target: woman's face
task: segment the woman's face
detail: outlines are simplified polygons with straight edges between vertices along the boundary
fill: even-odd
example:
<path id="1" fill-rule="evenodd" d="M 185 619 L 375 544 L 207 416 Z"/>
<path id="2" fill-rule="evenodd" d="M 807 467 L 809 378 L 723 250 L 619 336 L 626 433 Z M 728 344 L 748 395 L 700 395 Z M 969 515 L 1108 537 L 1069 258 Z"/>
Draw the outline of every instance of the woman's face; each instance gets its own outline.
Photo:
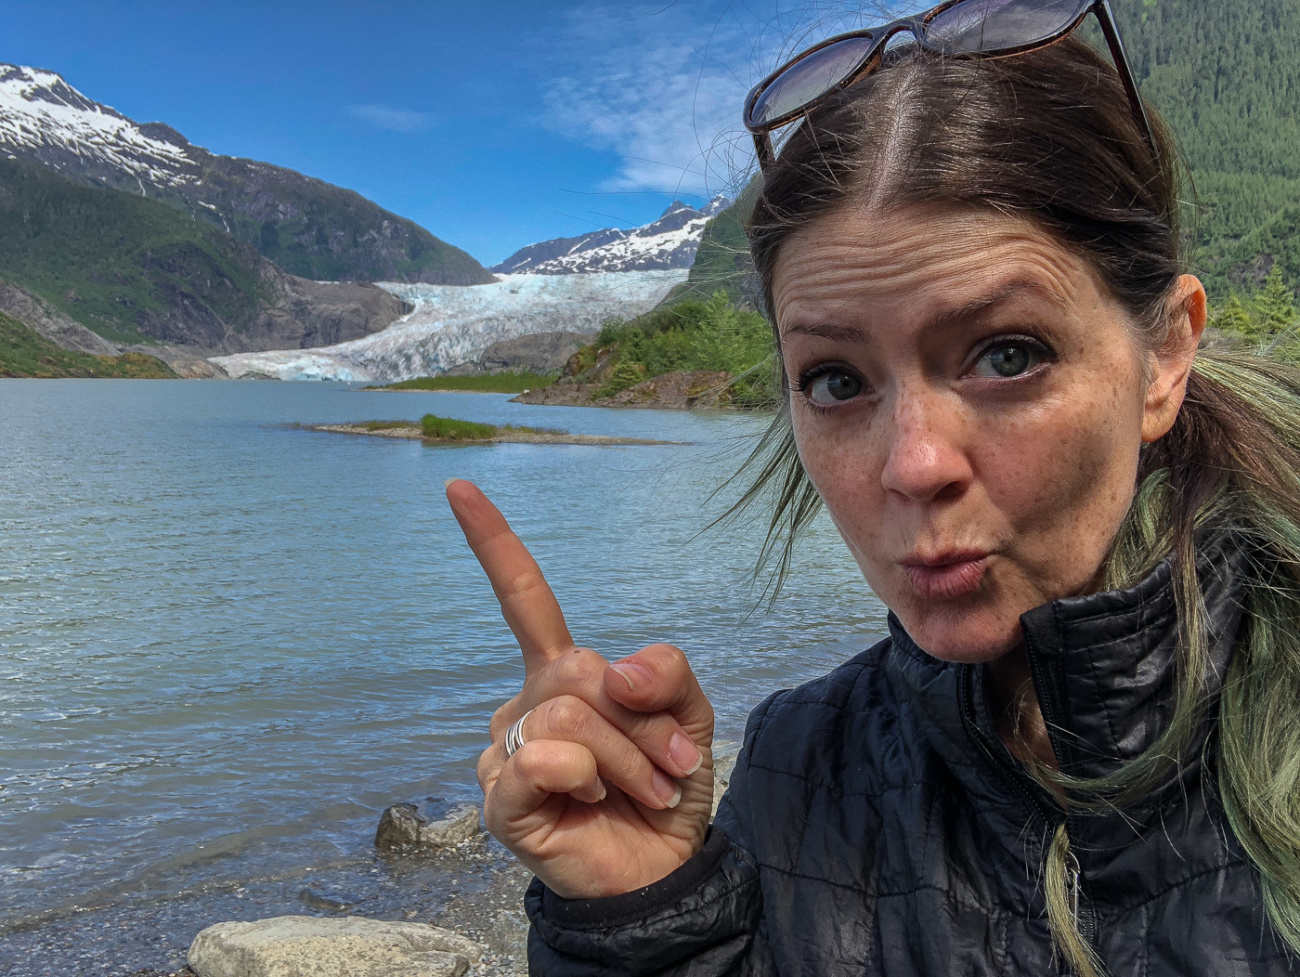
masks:
<path id="1" fill-rule="evenodd" d="M 802 463 L 869 583 L 922 648 L 942 659 L 971 662 L 994 660 L 1021 643 L 1019 615 L 1052 599 L 1088 592 L 1132 499 L 1140 445 L 1166 433 L 1178 411 L 1203 317 L 1203 292 L 1193 278 L 1179 281 L 1185 315 L 1174 315 L 1170 344 L 1153 354 L 1142 349 L 1130 319 L 1087 265 L 1029 222 L 1000 215 L 907 208 L 884 213 L 842 212 L 802 228 L 784 244 L 775 270 L 773 296 L 790 395 L 795 437 Z"/>

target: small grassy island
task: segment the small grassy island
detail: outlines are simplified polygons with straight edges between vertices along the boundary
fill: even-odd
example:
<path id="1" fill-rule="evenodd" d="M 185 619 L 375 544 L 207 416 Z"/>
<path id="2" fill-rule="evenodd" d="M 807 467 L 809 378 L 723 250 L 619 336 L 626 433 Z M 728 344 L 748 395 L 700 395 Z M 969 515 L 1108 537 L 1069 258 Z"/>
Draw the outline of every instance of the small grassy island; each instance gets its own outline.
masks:
<path id="1" fill-rule="evenodd" d="M 572 434 L 566 431 L 509 425 L 499 426 L 426 414 L 419 422 L 395 420 L 375 420 L 336 425 L 317 425 L 310 428 L 317 431 L 407 439 L 417 439 L 436 444 L 478 444 L 501 443 L 587 445 L 657 445 L 682 444 L 677 442 L 596 435 Z"/>
<path id="2" fill-rule="evenodd" d="M 417 378 L 390 384 L 362 388 L 367 390 L 499 393 L 519 394 L 531 390 L 547 386 L 554 381 L 554 377 L 530 372 L 503 372 L 493 374 L 450 376 L 446 375 Z"/>

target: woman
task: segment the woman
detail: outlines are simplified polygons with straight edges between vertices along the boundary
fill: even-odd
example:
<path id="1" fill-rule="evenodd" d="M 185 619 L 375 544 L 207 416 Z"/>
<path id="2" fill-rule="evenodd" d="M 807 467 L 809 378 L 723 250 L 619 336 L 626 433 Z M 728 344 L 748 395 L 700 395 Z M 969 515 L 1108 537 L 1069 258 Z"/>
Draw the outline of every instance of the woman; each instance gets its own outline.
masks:
<path id="1" fill-rule="evenodd" d="M 717 822 L 709 829 L 712 713 L 680 650 L 659 644 L 613 664 L 574 644 L 542 575 L 491 504 L 467 482 L 449 483 L 448 496 L 520 642 L 528 672 L 523 691 L 497 713 L 479 769 L 488 827 L 538 875 L 527 899 L 536 974 L 1283 974 L 1300 943 L 1300 388 L 1295 373 L 1250 357 L 1196 354 L 1207 314 L 1203 287 L 1180 269 L 1176 159 L 1168 135 L 1145 117 L 1102 0 L 962 0 L 927 15 L 818 47 L 768 78 L 747 106 L 765 172 L 749 235 L 787 386 L 758 481 L 776 488 L 775 528 L 791 537 L 823 503 L 874 591 L 889 606 L 891 637 L 817 682 L 772 696 L 755 711 Z M 1091 10 L 1100 18 L 1119 69 L 1068 35 Z M 769 131 L 802 119 L 778 155 L 770 152 Z M 881 57 L 885 37 L 922 39 Z"/>

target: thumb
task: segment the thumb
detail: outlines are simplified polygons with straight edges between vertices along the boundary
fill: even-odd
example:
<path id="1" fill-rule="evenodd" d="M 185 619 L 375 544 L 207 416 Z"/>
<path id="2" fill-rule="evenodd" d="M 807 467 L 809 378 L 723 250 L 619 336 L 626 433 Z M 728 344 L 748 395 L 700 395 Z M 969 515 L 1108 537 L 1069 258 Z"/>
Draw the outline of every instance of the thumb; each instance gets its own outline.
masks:
<path id="1" fill-rule="evenodd" d="M 605 690 L 615 701 L 637 712 L 667 712 L 701 744 L 706 746 L 711 743 L 714 723 L 714 712 L 683 652 L 675 646 L 657 643 L 611 665 L 605 672 L 604 680 Z"/>

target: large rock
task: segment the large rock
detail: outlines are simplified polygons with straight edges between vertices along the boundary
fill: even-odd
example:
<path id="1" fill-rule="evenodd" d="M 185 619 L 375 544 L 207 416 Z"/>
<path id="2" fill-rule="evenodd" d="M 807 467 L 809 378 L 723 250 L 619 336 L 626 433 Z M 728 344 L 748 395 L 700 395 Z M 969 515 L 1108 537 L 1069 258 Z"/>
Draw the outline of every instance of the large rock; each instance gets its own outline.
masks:
<path id="1" fill-rule="evenodd" d="M 711 815 L 711 819 L 715 816 L 723 796 L 727 790 L 735 766 L 737 750 L 736 744 L 730 743 L 715 743 L 713 755 L 714 767 L 714 788 Z"/>
<path id="2" fill-rule="evenodd" d="M 137 345 L 123 347 L 123 352 L 143 353 L 161 359 L 180 377 L 186 379 L 228 379 L 226 372 L 202 356 L 191 351 L 168 345 Z"/>
<path id="3" fill-rule="evenodd" d="M 555 331 L 532 334 L 494 343 L 487 347 L 477 359 L 459 365 L 447 371 L 447 375 L 476 375 L 506 372 L 529 372 L 544 374 L 557 374 L 578 351 L 593 341 L 598 334 L 594 332 Z"/>
<path id="4" fill-rule="evenodd" d="M 482 956 L 481 946 L 448 930 L 421 923 L 395 922 L 358 918 L 326 919 L 298 916 L 284 916 L 249 922 L 222 922 L 200 931 L 190 948 L 187 963 L 201 977 L 458 977 Z"/>
<path id="5" fill-rule="evenodd" d="M 470 804 L 461 804 L 451 808 L 441 818 L 430 818 L 414 804 L 400 803 L 390 807 L 383 812 L 376 832 L 375 845 L 381 849 L 393 849 L 409 847 L 438 848 L 454 845 L 474 837 L 479 831 L 480 812 L 477 806 Z"/>

